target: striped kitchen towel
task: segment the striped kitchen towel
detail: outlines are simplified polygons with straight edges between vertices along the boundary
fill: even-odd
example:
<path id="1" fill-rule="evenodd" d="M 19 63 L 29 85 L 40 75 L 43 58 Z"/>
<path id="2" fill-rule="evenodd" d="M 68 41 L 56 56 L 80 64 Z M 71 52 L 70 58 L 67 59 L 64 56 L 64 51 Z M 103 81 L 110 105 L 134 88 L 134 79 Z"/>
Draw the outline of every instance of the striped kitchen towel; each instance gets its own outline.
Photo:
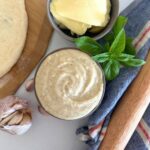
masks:
<path id="1" fill-rule="evenodd" d="M 89 117 L 88 124 L 87 126 L 77 129 L 77 135 L 80 136 L 80 139 L 89 145 L 89 149 L 92 150 L 97 150 L 101 143 L 107 131 L 107 127 L 111 118 L 111 113 L 112 113 L 121 97 L 127 89 L 128 87 L 136 77 L 140 70 L 140 66 L 139 68 L 122 68 L 120 73 L 118 77 L 112 81 L 107 83 L 106 87 L 106 91 L 102 102 L 98 109 Z M 134 38 L 134 42 L 133 43 L 136 48 L 137 52 L 137 56 L 142 59 L 146 57 L 148 52 L 150 48 L 150 0 L 135 0 L 135 2 L 126 9 L 121 15 L 126 15 L 128 18 L 128 23 L 126 27 L 126 31 L 129 36 Z M 145 150 L 149 149 L 150 150 L 150 132 L 149 128 L 150 124 L 150 117 L 148 117 L 148 115 L 150 116 L 150 105 L 149 107 L 140 123 L 139 124 L 134 134 L 126 148 L 126 150 Z"/>

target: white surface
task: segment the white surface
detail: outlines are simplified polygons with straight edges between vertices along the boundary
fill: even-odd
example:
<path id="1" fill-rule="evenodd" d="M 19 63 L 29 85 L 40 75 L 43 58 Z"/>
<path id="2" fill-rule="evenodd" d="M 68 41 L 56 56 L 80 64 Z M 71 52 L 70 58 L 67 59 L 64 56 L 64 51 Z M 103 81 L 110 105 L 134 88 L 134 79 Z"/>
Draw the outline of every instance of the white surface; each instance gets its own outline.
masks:
<path id="1" fill-rule="evenodd" d="M 87 146 L 79 141 L 76 135 L 75 134 L 76 129 L 82 125 L 86 124 L 86 119 L 84 120 L 72 121 L 65 121 L 59 120 L 50 116 L 49 117 L 43 116 L 39 113 L 38 112 L 37 108 L 38 104 L 34 94 L 32 93 L 27 93 L 24 88 L 24 85 L 22 85 L 16 94 L 17 95 L 23 98 L 25 98 L 29 100 L 33 111 L 33 125 L 31 128 L 25 135 L 21 136 L 13 136 L 1 131 L 0 132 L 0 150 L 86 150 Z M 55 49 L 65 47 L 73 46 L 73 44 L 63 39 L 55 32 L 54 33 L 54 34 L 47 52 L 48 53 Z M 120 0 L 120 10 L 123 10 L 127 5 L 133 1 L 134 0 Z M 34 72 L 36 71 L 33 71 L 29 78 L 33 78 L 34 76 Z"/>

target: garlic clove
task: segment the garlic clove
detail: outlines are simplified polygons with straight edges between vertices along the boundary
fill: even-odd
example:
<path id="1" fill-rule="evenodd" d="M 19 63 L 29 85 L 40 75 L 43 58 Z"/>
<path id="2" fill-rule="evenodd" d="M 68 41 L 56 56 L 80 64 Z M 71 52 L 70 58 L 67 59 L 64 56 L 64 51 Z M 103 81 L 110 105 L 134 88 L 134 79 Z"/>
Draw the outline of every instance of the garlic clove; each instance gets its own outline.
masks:
<path id="1" fill-rule="evenodd" d="M 5 125 L 0 129 L 14 135 L 21 135 L 27 132 L 32 125 L 32 120 L 31 113 L 20 113 L 23 115 L 21 116 L 18 112 L 17 117 L 15 115 L 13 119 L 12 117 L 12 120 L 9 120 L 11 121 L 6 124 L 8 125 Z"/>
<path id="2" fill-rule="evenodd" d="M 23 118 L 20 124 L 21 125 L 22 125 L 30 123 L 32 119 L 30 115 L 29 114 L 25 114 L 24 113 Z"/>
<path id="3" fill-rule="evenodd" d="M 15 112 L 13 113 L 7 117 L 3 119 L 0 123 L 0 126 L 3 126 L 9 122 L 18 112 Z"/>
<path id="4" fill-rule="evenodd" d="M 30 115 L 31 117 L 31 109 L 27 108 L 25 109 L 23 109 L 22 112 L 24 115 L 26 113 Z"/>
<path id="5" fill-rule="evenodd" d="M 8 96 L 2 99 L 1 98 L 0 105 L 0 120 L 1 120 L 6 117 L 8 116 L 17 110 L 24 109 L 22 108 L 27 108 L 28 106 L 28 102 L 25 100 L 18 97 L 11 95 L 13 96 Z"/>
<path id="6" fill-rule="evenodd" d="M 29 107 L 28 106 L 28 105 L 27 101 L 18 101 L 18 103 L 14 104 L 12 107 L 13 109 L 18 110 L 25 108 Z"/>
<path id="7" fill-rule="evenodd" d="M 8 125 L 16 125 L 20 123 L 22 121 L 23 117 L 23 113 L 21 112 L 19 112 L 12 118 L 11 119 L 7 124 Z"/>
<path id="8" fill-rule="evenodd" d="M 45 116 L 49 116 L 49 114 L 40 106 L 38 106 L 38 110 L 41 114 Z"/>
<path id="9" fill-rule="evenodd" d="M 27 81 L 26 80 L 25 87 L 26 91 L 28 92 L 32 92 L 34 89 L 34 81 L 35 80 L 31 79 Z"/>
<path id="10" fill-rule="evenodd" d="M 15 134 L 18 135 L 24 134 L 30 128 L 32 124 L 31 110 L 28 108 L 28 104 L 27 100 L 25 100 L 15 96 L 7 96 L 7 97 L 2 99 L 0 102 L 0 129 L 7 132 L 12 134 L 15 135 Z"/>

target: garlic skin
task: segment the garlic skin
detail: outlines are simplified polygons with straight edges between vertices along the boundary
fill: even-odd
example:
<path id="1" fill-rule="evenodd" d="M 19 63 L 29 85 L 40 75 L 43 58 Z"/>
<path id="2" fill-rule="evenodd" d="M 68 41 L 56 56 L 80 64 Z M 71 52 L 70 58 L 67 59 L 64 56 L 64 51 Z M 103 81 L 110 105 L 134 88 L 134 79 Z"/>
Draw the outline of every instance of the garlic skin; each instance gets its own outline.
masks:
<path id="1" fill-rule="evenodd" d="M 8 96 L 0 100 L 0 129 L 14 135 L 21 135 L 27 132 L 31 126 L 32 124 L 31 110 L 28 107 L 28 102 L 25 100 L 15 96 Z"/>
<path id="2" fill-rule="evenodd" d="M 34 79 L 29 79 L 31 80 L 26 81 L 25 86 L 26 91 L 28 92 L 32 92 L 34 89 Z"/>
<path id="3" fill-rule="evenodd" d="M 48 116 L 50 115 L 40 106 L 38 106 L 38 111 L 39 111 L 41 115 Z"/>
<path id="4" fill-rule="evenodd" d="M 4 126 L 3 130 L 8 132 L 9 133 L 13 135 L 22 135 L 26 133 L 30 128 L 32 125 L 32 123 L 24 125 L 20 125 L 8 126 L 9 125 Z"/>
<path id="5" fill-rule="evenodd" d="M 28 107 L 28 103 L 27 101 L 15 96 L 8 96 L 0 100 L 0 120 L 6 117 L 14 112 L 18 110 L 23 109 Z"/>

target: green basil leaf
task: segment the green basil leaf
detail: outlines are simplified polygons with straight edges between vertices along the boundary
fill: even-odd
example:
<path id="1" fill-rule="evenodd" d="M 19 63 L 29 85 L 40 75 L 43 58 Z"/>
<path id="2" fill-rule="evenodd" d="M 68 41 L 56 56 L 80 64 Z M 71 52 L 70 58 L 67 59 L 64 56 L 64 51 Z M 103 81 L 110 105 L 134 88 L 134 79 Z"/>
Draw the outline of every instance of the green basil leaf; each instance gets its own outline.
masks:
<path id="1" fill-rule="evenodd" d="M 110 48 L 110 44 L 107 42 L 103 45 L 105 52 L 108 52 Z"/>
<path id="2" fill-rule="evenodd" d="M 104 53 L 93 56 L 92 59 L 99 63 L 103 63 L 109 60 L 109 53 L 107 52 L 108 53 Z"/>
<path id="3" fill-rule="evenodd" d="M 133 43 L 133 39 L 129 37 L 127 37 L 126 40 L 125 53 L 129 54 L 134 55 L 136 54 L 136 50 L 132 43 Z"/>
<path id="4" fill-rule="evenodd" d="M 115 53 L 113 54 L 118 55 L 124 51 L 125 47 L 126 36 L 125 31 L 123 28 L 118 34 L 112 44 L 110 48 L 110 52 Z"/>
<path id="5" fill-rule="evenodd" d="M 109 61 L 103 65 L 104 72 L 105 74 L 106 80 L 113 80 L 117 75 L 118 77 L 118 75 L 120 71 L 120 63 L 118 61 L 114 60 L 111 60 Z"/>
<path id="6" fill-rule="evenodd" d="M 114 36 L 112 32 L 110 33 L 109 33 L 106 35 L 104 37 L 105 42 L 107 42 L 111 45 L 114 39 Z"/>
<path id="7" fill-rule="evenodd" d="M 134 55 L 124 54 L 126 53 L 121 53 L 117 58 L 118 61 L 122 62 L 126 62 L 135 57 Z"/>
<path id="8" fill-rule="evenodd" d="M 84 52 L 85 52 L 93 56 L 94 55 L 95 55 L 99 54 L 102 50 L 102 46 L 97 42 L 93 39 L 89 37 L 85 36 L 82 37 L 78 38 L 77 37 L 74 41 L 75 43 L 78 48 Z"/>
<path id="9" fill-rule="evenodd" d="M 144 65 L 146 62 L 144 60 L 131 58 L 131 59 L 127 61 L 122 63 L 124 66 L 131 67 L 138 67 Z"/>
<path id="10" fill-rule="evenodd" d="M 124 29 L 124 25 L 125 26 L 127 22 L 127 18 L 123 16 L 119 16 L 117 19 L 117 20 L 113 28 L 113 31 L 115 38 L 121 30 L 123 27 Z"/>

